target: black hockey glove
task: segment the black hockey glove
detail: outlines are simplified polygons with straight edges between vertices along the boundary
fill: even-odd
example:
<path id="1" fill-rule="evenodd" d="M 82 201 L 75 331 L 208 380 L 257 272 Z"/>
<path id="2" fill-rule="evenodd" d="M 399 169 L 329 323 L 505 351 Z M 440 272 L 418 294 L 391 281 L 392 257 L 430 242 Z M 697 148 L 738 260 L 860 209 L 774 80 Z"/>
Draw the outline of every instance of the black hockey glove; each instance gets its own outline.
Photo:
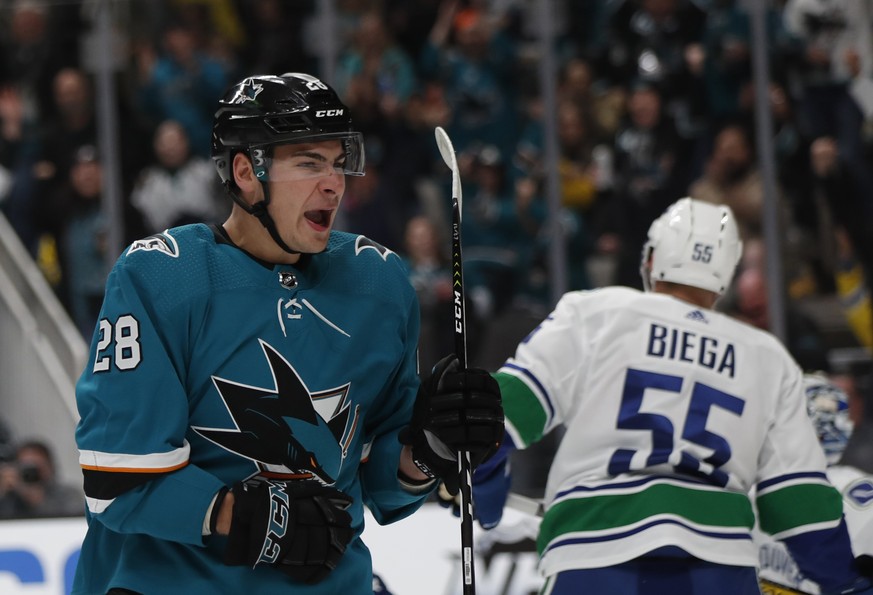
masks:
<path id="1" fill-rule="evenodd" d="M 354 534 L 349 513 L 345 511 L 352 502 L 351 498 L 339 490 L 309 480 L 281 481 L 256 477 L 234 485 L 231 489 L 234 499 L 231 525 L 224 554 L 224 563 L 228 565 L 245 565 L 253 567 L 259 564 L 270 564 L 296 580 L 312 584 L 323 580 L 338 564 Z"/>
<path id="2" fill-rule="evenodd" d="M 431 374 L 422 381 L 416 400 L 410 425 L 400 433 L 400 442 L 412 446 L 413 461 L 429 477 L 440 477 L 450 494 L 457 494 L 459 489 L 459 473 L 457 452 L 470 452 L 471 468 L 473 469 L 496 452 L 504 435 L 504 417 L 499 386 L 494 378 L 485 370 L 472 368 L 460 370 L 456 356 L 446 356 L 435 365 Z"/>

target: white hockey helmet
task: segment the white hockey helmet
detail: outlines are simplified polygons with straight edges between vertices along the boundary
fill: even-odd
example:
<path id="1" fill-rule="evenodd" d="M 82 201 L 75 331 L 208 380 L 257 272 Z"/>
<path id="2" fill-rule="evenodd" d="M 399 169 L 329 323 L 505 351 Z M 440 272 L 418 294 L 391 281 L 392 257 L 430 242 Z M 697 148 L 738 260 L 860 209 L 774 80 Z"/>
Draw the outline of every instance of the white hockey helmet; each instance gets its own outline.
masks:
<path id="1" fill-rule="evenodd" d="M 664 281 L 696 287 L 722 295 L 729 286 L 742 254 L 742 245 L 734 215 L 727 205 L 715 205 L 686 197 L 672 204 L 649 228 L 647 241 L 643 248 L 641 271 L 644 288 L 651 292 L 653 281 Z M 651 259 L 651 272 L 648 266 Z"/>
<path id="2" fill-rule="evenodd" d="M 826 456 L 828 465 L 832 465 L 837 463 L 846 447 L 854 428 L 849 412 L 849 399 L 846 393 L 832 382 L 822 373 L 806 373 L 803 378 L 803 384 L 807 400 L 807 411 L 813 423 L 817 436 Z"/>

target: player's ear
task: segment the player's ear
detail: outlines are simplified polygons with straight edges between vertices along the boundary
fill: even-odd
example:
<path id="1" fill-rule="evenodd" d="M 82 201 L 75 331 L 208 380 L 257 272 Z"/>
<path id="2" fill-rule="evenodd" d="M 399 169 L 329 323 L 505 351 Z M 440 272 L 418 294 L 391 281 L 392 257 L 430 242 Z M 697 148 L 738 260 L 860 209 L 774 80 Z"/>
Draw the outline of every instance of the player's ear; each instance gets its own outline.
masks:
<path id="1" fill-rule="evenodd" d="M 234 154 L 232 166 L 233 178 L 238 188 L 240 189 L 242 196 L 250 196 L 260 184 L 253 170 L 252 164 L 248 156 L 241 152 Z"/>

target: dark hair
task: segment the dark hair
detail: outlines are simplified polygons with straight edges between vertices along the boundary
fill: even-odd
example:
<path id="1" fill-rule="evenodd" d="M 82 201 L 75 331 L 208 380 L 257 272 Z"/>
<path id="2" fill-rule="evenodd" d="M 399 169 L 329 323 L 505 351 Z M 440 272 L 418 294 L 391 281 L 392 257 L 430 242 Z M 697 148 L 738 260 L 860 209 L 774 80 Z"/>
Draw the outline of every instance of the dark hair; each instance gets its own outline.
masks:
<path id="1" fill-rule="evenodd" d="M 16 450 L 16 456 L 19 456 L 22 451 L 27 450 L 34 450 L 40 453 L 45 459 L 52 470 L 54 470 L 54 458 L 51 449 L 45 442 L 35 439 L 31 439 L 18 443 Z"/>

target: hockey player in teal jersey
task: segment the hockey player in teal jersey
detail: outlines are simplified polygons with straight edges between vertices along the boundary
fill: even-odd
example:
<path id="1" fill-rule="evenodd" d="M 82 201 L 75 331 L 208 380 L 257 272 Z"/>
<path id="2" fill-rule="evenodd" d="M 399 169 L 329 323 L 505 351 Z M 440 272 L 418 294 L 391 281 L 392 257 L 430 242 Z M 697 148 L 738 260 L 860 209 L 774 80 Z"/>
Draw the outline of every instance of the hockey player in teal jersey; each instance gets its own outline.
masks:
<path id="1" fill-rule="evenodd" d="M 869 581 L 861 576 L 850 545 L 840 496 L 825 476 L 825 460 L 807 415 L 801 370 L 774 336 L 711 310 L 731 282 L 742 248 L 731 209 L 685 198 L 674 204 L 651 225 L 641 264 L 646 293 L 620 286 L 565 294 L 549 316 L 518 347 L 496 374 L 503 395 L 507 435 L 498 453 L 473 473 L 473 510 L 484 528 L 498 524 L 511 480 L 506 459 L 512 448 L 526 448 L 560 425 L 566 430 L 550 467 L 544 500 L 545 510 L 537 541 L 545 595 L 620 593 L 624 595 L 758 595 L 757 548 L 751 537 L 757 508 L 761 527 L 787 546 L 805 575 L 817 581 L 825 593 L 873 593 Z M 755 488 L 755 507 L 748 495 Z"/>
<path id="2" fill-rule="evenodd" d="M 418 304 L 400 257 L 362 236 L 331 231 L 348 175 L 363 174 L 363 142 L 334 91 L 316 77 L 291 72 L 281 76 L 252 76 L 233 86 L 219 102 L 213 132 L 213 157 L 219 174 L 235 204 L 223 226 L 187 225 L 134 242 L 120 257 L 110 275 L 88 363 L 76 387 L 80 421 L 76 433 L 88 507 L 88 526 L 72 591 L 77 594 L 310 593 L 372 594 L 371 558 L 361 538 L 365 504 L 379 523 L 392 523 L 413 513 L 430 493 L 437 477 L 458 489 L 457 451 L 470 450 L 474 465 L 495 451 L 503 434 L 503 416 L 497 384 L 484 370 L 458 369 L 456 358 L 442 359 L 426 382 L 419 382 L 416 359 L 419 325 Z"/>

